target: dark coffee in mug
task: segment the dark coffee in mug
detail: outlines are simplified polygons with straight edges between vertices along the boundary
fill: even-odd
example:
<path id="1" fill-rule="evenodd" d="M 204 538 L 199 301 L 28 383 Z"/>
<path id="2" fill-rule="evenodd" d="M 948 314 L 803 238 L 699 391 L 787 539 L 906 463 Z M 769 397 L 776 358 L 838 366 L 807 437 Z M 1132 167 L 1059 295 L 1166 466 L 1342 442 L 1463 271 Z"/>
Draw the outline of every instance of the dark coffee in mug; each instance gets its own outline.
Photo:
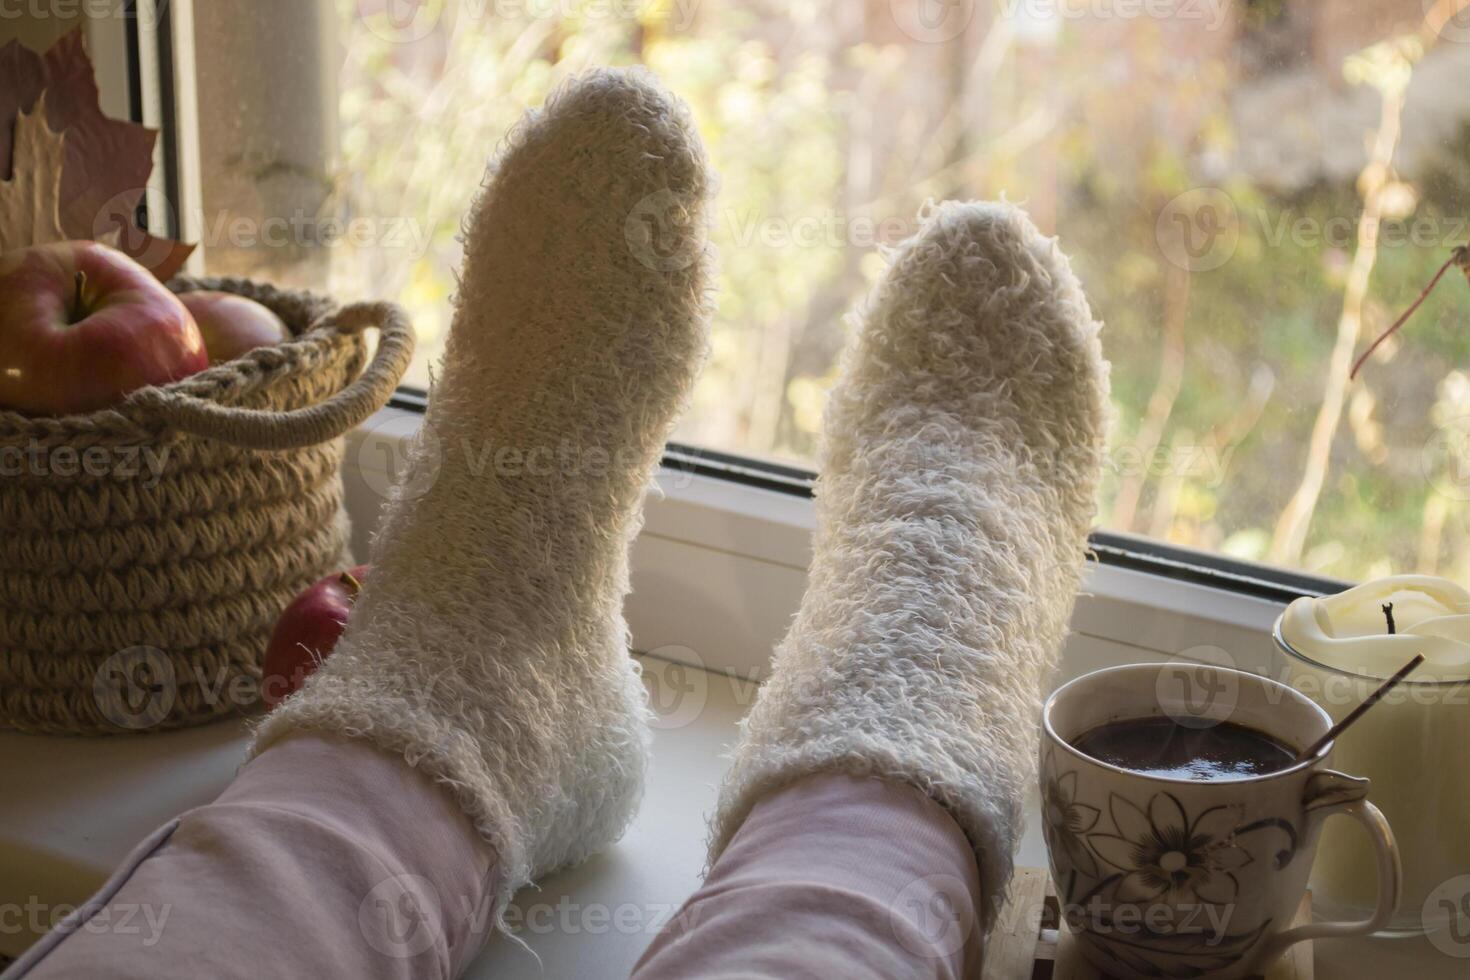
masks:
<path id="1" fill-rule="evenodd" d="M 1267 734 L 1230 722 L 1221 722 L 1205 727 L 1189 727 L 1166 717 L 1149 717 L 1110 722 L 1089 730 L 1070 742 L 1079 752 L 1108 764 L 1155 777 L 1201 781 L 1226 781 L 1253 777 L 1289 768 L 1294 763 L 1296 752 Z"/>

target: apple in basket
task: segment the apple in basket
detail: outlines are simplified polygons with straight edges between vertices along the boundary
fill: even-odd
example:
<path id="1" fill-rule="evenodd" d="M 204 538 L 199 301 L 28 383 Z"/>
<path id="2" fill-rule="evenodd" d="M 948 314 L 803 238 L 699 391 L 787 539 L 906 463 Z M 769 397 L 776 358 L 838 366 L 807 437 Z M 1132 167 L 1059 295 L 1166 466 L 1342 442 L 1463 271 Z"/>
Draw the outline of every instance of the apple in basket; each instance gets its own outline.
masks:
<path id="1" fill-rule="evenodd" d="M 290 338 L 290 331 L 280 317 L 268 307 L 247 297 L 221 291 L 201 290 L 181 294 L 179 298 L 193 316 L 201 332 L 211 365 L 235 359 L 255 348 L 282 343 Z"/>
<path id="2" fill-rule="evenodd" d="M 209 366 L 205 344 L 193 317 L 177 297 L 142 266 L 123 253 L 96 242 L 76 241 L 41 245 L 0 255 L 0 407 L 31 415 L 49 416 L 88 412 L 114 406 L 135 389 L 169 383 L 196 373 Z"/>
<path id="3" fill-rule="evenodd" d="M 323 578 L 293 600 L 280 617 L 268 645 L 263 665 L 262 698 L 271 709 L 301 687 L 305 680 L 332 651 L 342 632 L 353 605 L 370 570 L 370 565 L 361 565 L 350 570 Z"/>

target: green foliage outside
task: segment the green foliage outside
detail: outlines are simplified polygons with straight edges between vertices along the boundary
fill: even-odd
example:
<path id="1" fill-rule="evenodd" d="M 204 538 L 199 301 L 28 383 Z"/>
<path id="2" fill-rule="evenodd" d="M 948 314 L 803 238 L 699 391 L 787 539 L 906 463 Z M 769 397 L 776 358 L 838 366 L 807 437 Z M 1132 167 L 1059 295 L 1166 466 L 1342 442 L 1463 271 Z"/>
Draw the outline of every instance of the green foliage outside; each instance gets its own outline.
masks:
<path id="1" fill-rule="evenodd" d="M 1326 384 L 1362 213 L 1372 192 L 1385 220 L 1361 313 L 1359 349 L 1395 318 L 1470 231 L 1470 128 L 1420 171 L 1271 190 L 1230 165 L 1239 135 L 1228 105 L 1235 70 L 1228 56 L 1194 56 L 1180 75 L 1166 24 L 1130 23 L 1121 51 L 1130 68 L 1121 88 L 1100 78 L 1100 53 L 1082 25 L 1068 22 L 1041 50 L 1016 41 L 984 47 L 995 27 L 958 53 L 875 28 L 871 3 L 702 1 L 690 26 L 672 3 L 642 5 L 638 19 L 588 15 L 513 19 L 475 18 L 454 3 L 429 39 L 391 44 L 363 25 L 355 2 L 340 0 L 346 59 L 341 75 L 342 165 L 355 206 L 368 213 L 413 215 L 434 232 L 424 256 L 360 252 L 334 271 L 345 287 L 391 295 L 410 306 L 431 352 L 447 331 L 460 216 L 491 149 L 528 106 L 538 105 L 561 79 L 585 66 L 646 64 L 691 105 L 723 182 L 713 233 L 722 268 L 711 361 L 680 439 L 755 455 L 809 462 L 815 457 L 822 399 L 846 331 L 843 319 L 883 267 L 879 244 L 903 238 L 927 197 L 1006 197 L 1026 203 L 1071 256 L 1101 320 L 1113 372 L 1115 447 L 1100 509 L 1103 526 L 1350 579 L 1418 569 L 1470 580 L 1470 453 L 1470 285 L 1453 269 L 1412 320 L 1343 392 L 1343 406 L 1300 548 L 1284 543 L 1280 517 L 1301 481 Z M 1217 268 L 1182 268 L 1161 237 L 1160 220 L 1180 193 L 1216 187 L 1233 210 L 1234 250 Z M 1391 38 L 1343 71 L 1388 100 L 1424 52 Z M 852 12 L 862 6 L 869 20 L 852 27 Z"/>

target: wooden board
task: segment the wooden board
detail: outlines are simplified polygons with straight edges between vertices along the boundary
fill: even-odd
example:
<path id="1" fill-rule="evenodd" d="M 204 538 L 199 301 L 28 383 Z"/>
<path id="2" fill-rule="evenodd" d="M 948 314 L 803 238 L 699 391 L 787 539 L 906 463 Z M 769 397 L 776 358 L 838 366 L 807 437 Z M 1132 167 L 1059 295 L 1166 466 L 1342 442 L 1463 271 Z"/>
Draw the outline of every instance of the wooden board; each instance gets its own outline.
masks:
<path id="1" fill-rule="evenodd" d="M 987 945 L 981 980 L 1108 980 L 1085 960 L 1077 949 L 1075 937 L 1061 924 L 1059 905 L 1047 873 L 1041 869 L 1019 868 L 1012 881 L 1005 906 Z M 1314 980 L 1312 943 L 1304 942 L 1295 945 L 1258 980 Z M 1303 924 L 1311 921 L 1311 902 L 1308 894 L 1303 900 L 1293 924 Z"/>

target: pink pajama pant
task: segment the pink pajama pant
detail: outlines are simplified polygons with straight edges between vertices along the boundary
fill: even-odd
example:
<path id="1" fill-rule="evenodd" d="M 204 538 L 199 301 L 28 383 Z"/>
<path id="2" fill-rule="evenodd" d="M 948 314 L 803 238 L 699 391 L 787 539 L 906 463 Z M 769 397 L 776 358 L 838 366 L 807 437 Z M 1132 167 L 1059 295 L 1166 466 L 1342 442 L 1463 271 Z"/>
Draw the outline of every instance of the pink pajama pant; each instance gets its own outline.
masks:
<path id="1" fill-rule="evenodd" d="M 143 842 L 96 896 L 13 965 L 3 980 L 262 978 L 385 980 L 455 977 L 466 968 L 493 930 L 496 857 L 442 790 L 406 764 L 356 740 L 301 735 L 277 745 L 246 766 L 218 800 L 173 820 Z M 939 806 L 909 787 L 837 775 L 810 777 L 770 796 L 755 808 L 701 888 L 657 937 L 633 970 L 636 980 L 767 978 L 774 980 L 949 980 L 978 974 L 980 939 L 975 923 L 980 894 L 974 855 L 958 827 Z M 133 930 L 95 928 L 122 909 L 152 913 Z"/>

